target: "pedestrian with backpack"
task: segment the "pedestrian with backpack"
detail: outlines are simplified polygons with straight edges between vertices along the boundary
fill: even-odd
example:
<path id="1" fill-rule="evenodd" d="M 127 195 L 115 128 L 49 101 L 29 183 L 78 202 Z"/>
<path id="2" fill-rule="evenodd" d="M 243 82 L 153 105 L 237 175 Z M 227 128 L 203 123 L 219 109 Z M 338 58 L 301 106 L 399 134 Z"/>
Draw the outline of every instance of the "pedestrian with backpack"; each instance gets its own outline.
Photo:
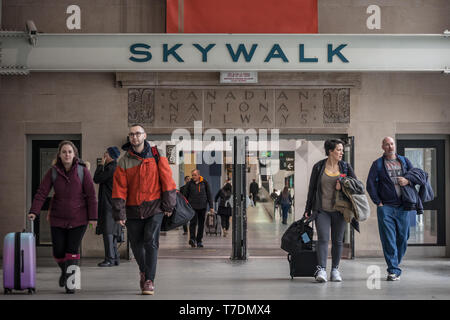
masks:
<path id="1" fill-rule="evenodd" d="M 311 174 L 307 199 L 304 216 L 307 218 L 311 217 L 310 221 L 315 220 L 318 237 L 317 248 L 317 256 L 318 264 L 315 276 L 317 282 L 327 282 L 326 264 L 327 262 L 329 235 L 331 230 L 332 247 L 331 251 L 332 257 L 332 267 L 330 280 L 338 282 L 343 280 L 338 269 L 343 247 L 343 240 L 346 227 L 346 222 L 342 213 L 334 209 L 336 190 L 341 190 L 341 186 L 339 180 L 340 176 L 349 176 L 357 179 L 350 164 L 342 160 L 344 147 L 343 141 L 339 140 L 326 140 L 324 146 L 327 157 L 314 165 Z"/>
<path id="2" fill-rule="evenodd" d="M 77 147 L 70 141 L 62 141 L 59 145 L 55 164 L 49 170 L 44 177 L 35 196 L 29 212 L 29 217 L 32 221 L 38 216 L 53 186 L 54 192 L 50 212 L 50 224 L 54 258 L 61 270 L 59 281 L 59 287 L 65 287 L 67 293 L 76 293 L 73 285 L 68 284 L 69 272 L 76 268 L 67 269 L 72 266 L 78 266 L 80 258 L 79 249 L 88 224 L 95 228 L 97 221 L 97 204 L 94 183 L 89 171 L 79 157 Z"/>
<path id="3" fill-rule="evenodd" d="M 140 284 L 142 295 L 154 295 L 155 281 L 159 244 L 160 231 L 164 215 L 171 216 L 176 204 L 176 186 L 167 157 L 155 147 L 151 147 L 146 139 L 147 135 L 143 126 L 134 123 L 129 129 L 129 142 L 122 147 L 127 151 L 119 160 L 114 174 L 112 198 L 114 220 L 122 226 L 126 226 L 132 250 L 139 268 Z"/>
<path id="4" fill-rule="evenodd" d="M 277 203 L 280 207 L 281 205 L 282 215 L 282 224 L 287 224 L 288 212 L 292 205 L 292 198 L 289 191 L 288 187 L 285 187 L 278 197 L 276 204 Z"/>
<path id="5" fill-rule="evenodd" d="M 388 267 L 387 270 L 388 274 L 387 281 L 395 281 L 400 280 L 400 276 L 402 271 L 399 266 L 407 249 L 407 243 L 409 238 L 410 214 L 415 214 L 415 211 L 409 210 L 405 210 L 401 194 L 401 187 L 407 186 L 410 182 L 403 176 L 414 167 L 406 157 L 397 154 L 395 142 L 392 137 L 386 137 L 382 141 L 383 156 L 374 161 L 371 166 L 367 180 L 366 189 L 377 208 L 378 227 L 384 255 Z"/>
<path id="6" fill-rule="evenodd" d="M 230 223 L 230 218 L 232 214 L 232 205 L 233 207 L 232 198 L 232 188 L 231 184 L 227 183 L 223 188 L 219 190 L 219 191 L 215 197 L 215 202 L 218 202 L 218 209 L 217 213 L 221 218 L 220 220 L 222 224 L 223 236 L 226 237 L 229 229 Z"/>

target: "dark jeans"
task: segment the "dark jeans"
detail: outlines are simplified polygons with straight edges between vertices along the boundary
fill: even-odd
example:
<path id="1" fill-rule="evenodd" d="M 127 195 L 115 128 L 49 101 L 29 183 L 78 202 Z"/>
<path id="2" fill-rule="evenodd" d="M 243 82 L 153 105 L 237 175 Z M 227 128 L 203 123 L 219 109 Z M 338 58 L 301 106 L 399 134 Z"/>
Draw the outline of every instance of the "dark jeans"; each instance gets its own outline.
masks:
<path id="1" fill-rule="evenodd" d="M 118 262 L 119 260 L 119 255 L 117 245 L 117 237 L 111 234 L 103 234 L 104 247 L 105 251 L 105 260 L 111 262 L 111 263 Z"/>
<path id="2" fill-rule="evenodd" d="M 257 195 L 259 193 L 252 193 L 252 199 L 255 205 L 256 205 L 256 201 Z"/>
<path id="3" fill-rule="evenodd" d="M 58 260 L 66 258 L 66 254 L 71 254 L 78 255 L 82 239 L 84 235 L 88 225 L 84 225 L 74 228 L 68 229 L 56 227 L 51 227 L 51 232 L 53 248 L 53 252 L 54 258 Z"/>
<path id="4" fill-rule="evenodd" d="M 190 236 L 190 240 L 193 240 L 198 242 L 196 243 L 202 242 L 205 220 L 206 212 L 206 208 L 204 209 L 194 209 L 195 213 L 194 217 L 191 219 L 189 228 Z M 198 230 L 197 231 L 197 226 L 198 226 Z"/>
<path id="5" fill-rule="evenodd" d="M 228 215 L 220 215 L 221 220 L 221 224 L 222 228 L 223 228 L 228 231 L 229 230 L 230 222 L 230 216 Z"/>
<path id="6" fill-rule="evenodd" d="M 132 250 L 138 264 L 140 272 L 145 273 L 145 279 L 154 281 L 156 272 L 157 258 L 159 246 L 159 240 L 161 225 L 163 217 L 163 212 L 142 220 L 138 219 L 128 219 L 126 222 L 126 226 L 128 230 L 128 234 Z"/>
<path id="7" fill-rule="evenodd" d="M 341 259 L 346 222 L 343 216 L 340 212 L 327 212 L 319 210 L 316 220 L 315 219 L 318 237 L 317 250 L 317 255 L 318 263 L 322 268 L 326 268 L 326 264 L 328 255 L 328 247 L 330 230 L 331 228 L 332 250 L 331 249 L 332 256 L 332 268 L 337 268 Z"/>
<path id="8" fill-rule="evenodd" d="M 290 204 L 284 205 L 286 204 L 282 204 L 281 206 L 282 214 L 282 221 L 283 223 L 287 223 L 287 221 L 289 210 L 291 206 Z"/>
<path id="9" fill-rule="evenodd" d="M 398 208 L 386 205 L 377 208 L 377 213 L 379 232 L 385 259 L 388 266 L 387 272 L 390 274 L 395 274 L 400 277 L 402 271 L 399 266 L 407 249 L 407 243 L 409 238 L 410 222 L 409 216 L 412 211 L 405 211 L 402 207 Z"/>

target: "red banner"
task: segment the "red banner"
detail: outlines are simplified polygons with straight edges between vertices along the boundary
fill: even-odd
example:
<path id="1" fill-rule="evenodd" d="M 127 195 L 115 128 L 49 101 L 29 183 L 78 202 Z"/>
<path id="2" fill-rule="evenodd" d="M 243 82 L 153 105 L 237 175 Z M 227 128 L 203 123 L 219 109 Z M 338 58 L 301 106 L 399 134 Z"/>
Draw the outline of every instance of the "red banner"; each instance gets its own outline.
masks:
<path id="1" fill-rule="evenodd" d="M 166 33 L 173 33 L 318 33 L 318 17 L 317 0 L 167 0 L 167 6 Z"/>

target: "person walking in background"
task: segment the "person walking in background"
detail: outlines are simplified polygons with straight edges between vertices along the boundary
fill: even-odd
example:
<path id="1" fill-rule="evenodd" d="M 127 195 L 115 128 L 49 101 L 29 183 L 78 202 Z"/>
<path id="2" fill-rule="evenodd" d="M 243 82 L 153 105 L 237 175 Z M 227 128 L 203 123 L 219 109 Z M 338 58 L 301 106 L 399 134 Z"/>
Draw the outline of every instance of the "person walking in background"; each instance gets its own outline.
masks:
<path id="1" fill-rule="evenodd" d="M 197 247 L 201 248 L 204 247 L 202 242 L 204 230 L 206 212 L 208 204 L 212 214 L 214 210 L 209 183 L 201 176 L 199 170 L 196 169 L 192 171 L 192 179 L 188 184 L 186 190 L 186 197 L 195 212 L 195 216 L 191 219 L 189 228 L 190 236 L 189 244 L 193 247 Z"/>
<path id="2" fill-rule="evenodd" d="M 382 141 L 383 156 L 374 161 L 371 166 L 367 180 L 366 188 L 374 204 L 377 205 L 377 214 L 379 233 L 385 259 L 388 266 L 387 271 L 388 272 L 387 281 L 395 281 L 400 280 L 400 276 L 402 271 L 399 266 L 407 249 L 407 243 L 409 238 L 410 218 L 410 214 L 415 214 L 415 211 L 405 210 L 401 194 L 401 187 L 406 186 L 410 183 L 403 175 L 413 167 L 408 158 L 396 154 L 396 147 L 394 139 L 390 137 L 386 137 Z"/>
<path id="3" fill-rule="evenodd" d="M 55 191 L 52 199 L 50 213 L 50 222 L 53 252 L 53 256 L 61 270 L 59 281 L 59 287 L 65 287 L 66 293 L 75 293 L 75 289 L 67 283 L 68 276 L 67 269 L 73 265 L 78 266 L 80 258 L 79 249 L 88 224 L 95 227 L 97 222 L 97 203 L 94 184 L 90 173 L 79 156 L 76 146 L 70 141 L 62 141 L 59 145 L 56 160 L 44 177 L 35 196 L 29 212 L 29 219 L 34 220 L 40 213 L 42 207 L 52 187 Z"/>
<path id="4" fill-rule="evenodd" d="M 230 218 L 232 214 L 232 188 L 231 184 L 227 183 L 223 188 L 219 190 L 215 197 L 215 202 L 218 202 L 218 209 L 217 213 L 221 218 L 222 227 L 223 231 L 223 236 L 226 237 L 229 229 L 230 223 Z"/>
<path id="5" fill-rule="evenodd" d="M 257 197 L 259 190 L 259 186 L 255 179 L 253 179 L 253 181 L 250 185 L 250 193 L 252 194 L 252 198 L 254 205 L 256 205 Z"/>
<path id="6" fill-rule="evenodd" d="M 112 200 L 113 178 L 120 152 L 117 147 L 113 146 L 108 148 L 104 154 L 101 163 L 97 165 L 97 168 L 94 175 L 94 183 L 99 184 L 98 203 L 98 222 L 96 230 L 96 234 L 103 236 L 105 255 L 104 261 L 98 264 L 99 267 L 104 267 L 119 266 L 120 260 L 117 245 L 118 238 L 120 235 L 122 227 L 114 221 L 112 214 Z"/>
<path id="7" fill-rule="evenodd" d="M 119 159 L 113 180 L 113 188 L 112 199 L 114 220 L 127 227 L 132 250 L 140 271 L 140 287 L 143 295 L 153 295 L 156 271 L 161 224 L 164 215 L 170 216 L 176 204 L 176 185 L 172 177 L 172 171 L 166 157 L 161 154 L 157 149 L 153 149 L 146 140 L 147 136 L 144 129 L 141 125 L 136 124 L 129 127 L 129 143 L 125 147 L 127 153 Z M 154 156 L 154 152 L 159 154 L 157 160 Z"/>
<path id="8" fill-rule="evenodd" d="M 189 176 L 185 176 L 184 181 L 185 184 L 180 188 L 180 192 L 186 199 L 186 191 L 187 185 L 191 179 Z M 187 223 L 183 225 L 183 235 L 186 235 L 188 232 L 188 223 Z"/>
<path id="9" fill-rule="evenodd" d="M 307 199 L 304 216 L 316 221 L 316 227 L 318 236 L 317 249 L 317 256 L 318 264 L 315 276 L 317 282 L 327 282 L 326 266 L 328 253 L 329 234 L 331 228 L 332 248 L 332 267 L 330 280 L 340 282 L 342 278 L 338 269 L 341 257 L 343 246 L 343 239 L 346 226 L 346 222 L 342 214 L 334 209 L 335 195 L 335 190 L 341 190 L 341 186 L 339 180 L 340 175 L 344 175 L 356 178 L 351 166 L 342 160 L 343 155 L 344 143 L 340 140 L 326 140 L 324 146 L 327 158 L 316 163 L 313 167 L 311 174 Z M 313 217 L 310 215 L 313 211 Z"/>
<path id="10" fill-rule="evenodd" d="M 285 187 L 278 197 L 277 202 L 278 205 L 281 206 L 282 214 L 282 224 L 287 224 L 288 213 L 290 208 L 291 208 L 292 202 L 292 198 L 289 191 L 288 187 Z"/>

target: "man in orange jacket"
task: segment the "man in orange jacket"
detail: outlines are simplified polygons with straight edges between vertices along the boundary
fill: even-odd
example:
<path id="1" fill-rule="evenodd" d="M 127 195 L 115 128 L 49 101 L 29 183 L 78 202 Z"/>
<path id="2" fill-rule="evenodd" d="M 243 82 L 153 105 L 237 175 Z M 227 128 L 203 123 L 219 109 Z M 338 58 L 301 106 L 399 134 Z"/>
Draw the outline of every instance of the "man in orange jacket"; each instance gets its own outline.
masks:
<path id="1" fill-rule="evenodd" d="M 147 136 L 143 127 L 139 125 L 132 125 L 129 130 L 129 142 L 123 148 L 128 151 L 119 160 L 114 174 L 112 198 L 114 219 L 127 228 L 132 250 L 140 269 L 140 286 L 143 295 L 152 295 L 154 291 L 154 281 L 156 270 L 160 230 L 164 214 L 170 216 L 176 204 L 176 185 L 172 177 L 172 172 L 166 157 L 159 151 L 159 159 L 154 158 L 151 145 L 146 141 Z"/>

